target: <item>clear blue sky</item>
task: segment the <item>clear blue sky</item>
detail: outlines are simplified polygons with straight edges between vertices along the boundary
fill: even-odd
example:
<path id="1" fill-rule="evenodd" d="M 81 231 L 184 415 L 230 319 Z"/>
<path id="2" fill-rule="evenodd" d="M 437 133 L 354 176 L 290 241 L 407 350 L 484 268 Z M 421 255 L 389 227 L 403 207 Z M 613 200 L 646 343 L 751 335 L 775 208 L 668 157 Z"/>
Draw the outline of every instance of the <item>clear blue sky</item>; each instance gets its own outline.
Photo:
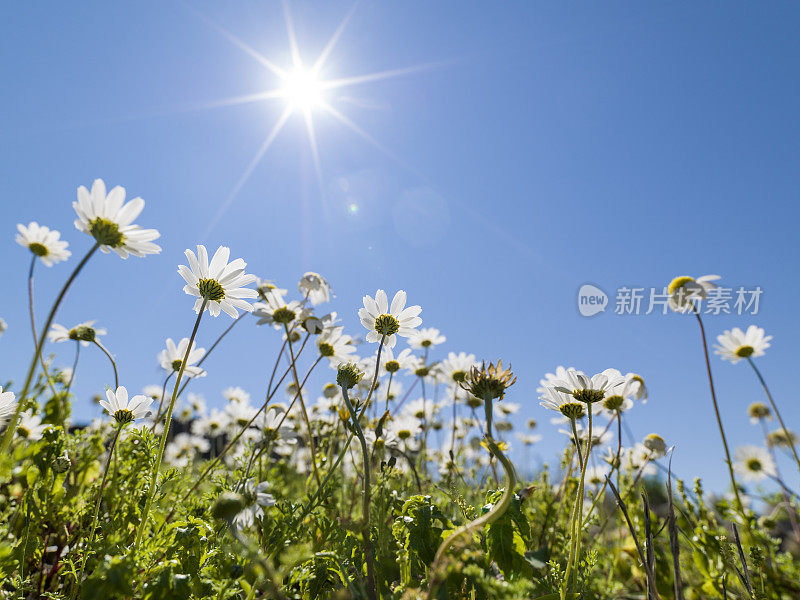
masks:
<path id="1" fill-rule="evenodd" d="M 17 3 L 0 24 L 0 131 L 0 213 L 4 227 L 1 315 L 12 327 L 0 340 L 1 379 L 21 379 L 32 346 L 26 323 L 25 281 L 29 255 L 13 243 L 15 224 L 33 220 L 61 230 L 76 255 L 91 245 L 72 225 L 75 189 L 99 176 L 148 202 L 138 223 L 161 230 L 163 254 L 143 259 L 99 255 L 81 276 L 57 320 L 67 325 L 93 317 L 109 329 L 107 344 L 119 358 L 122 382 L 134 389 L 162 380 L 155 360 L 165 338 L 187 336 L 195 317 L 176 271 L 185 247 L 226 244 L 257 273 L 293 289 L 304 270 L 327 275 L 338 295 L 333 305 L 355 334 L 360 331 L 355 312 L 364 293 L 402 288 L 422 307 L 424 324 L 442 329 L 449 349 L 509 360 L 520 377 L 510 397 L 523 405 L 521 417 L 540 420 L 539 459 L 551 459 L 562 442 L 535 398 L 539 377 L 561 363 L 594 372 L 611 366 L 645 376 L 652 399 L 630 415 L 636 437 L 656 430 L 677 447 L 674 466 L 681 476 L 702 475 L 711 486 L 726 482 L 696 326 L 691 318 L 674 315 L 580 317 L 575 292 L 586 281 L 612 292 L 619 286 L 662 286 L 677 274 L 720 273 L 729 287 L 761 285 L 764 292 L 759 316 L 708 317 L 709 334 L 755 322 L 775 335 L 772 348 L 759 362 L 790 424 L 800 429 L 797 389 L 798 207 L 800 140 L 799 4 L 791 2 L 595 3 L 360 2 L 326 63 L 325 76 L 337 78 L 422 65 L 429 68 L 332 92 L 329 102 L 383 146 L 385 153 L 330 115 L 314 113 L 323 186 L 318 184 L 304 123 L 294 115 L 224 211 L 223 204 L 284 108 L 281 99 L 204 110 L 211 102 L 275 88 L 276 77 L 207 22 L 212 21 L 282 67 L 291 62 L 282 6 L 274 2 L 134 3 Z M 272 330 L 240 325 L 208 365 L 210 375 L 195 388 L 216 403 L 224 386 L 241 385 L 258 397 L 278 338 Z M 761 434 L 746 421 L 745 408 L 763 395 L 747 365 L 712 362 L 728 432 L 734 443 L 759 443 Z M 313 62 L 352 5 L 302 1 L 290 4 L 301 54 Z M 90 416 L 89 396 L 109 383 L 108 367 L 97 353 L 85 352 L 76 385 L 76 417 Z M 37 294 L 41 313 L 74 264 L 39 270 Z M 225 316 L 202 324 L 200 343 L 206 347 L 229 322 Z M 72 349 L 63 346 L 59 362 L 69 363 Z"/>

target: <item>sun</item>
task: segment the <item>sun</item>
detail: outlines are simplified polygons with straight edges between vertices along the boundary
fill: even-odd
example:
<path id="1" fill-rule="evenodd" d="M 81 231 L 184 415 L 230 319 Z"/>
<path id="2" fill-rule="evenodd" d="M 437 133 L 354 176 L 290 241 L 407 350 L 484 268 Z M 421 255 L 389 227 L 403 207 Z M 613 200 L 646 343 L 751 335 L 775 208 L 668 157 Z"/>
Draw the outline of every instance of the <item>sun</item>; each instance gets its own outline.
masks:
<path id="1" fill-rule="evenodd" d="M 307 111 L 323 104 L 323 87 L 322 83 L 318 77 L 312 70 L 297 66 L 284 78 L 281 90 L 283 97 L 286 99 L 288 106 L 295 110 Z"/>

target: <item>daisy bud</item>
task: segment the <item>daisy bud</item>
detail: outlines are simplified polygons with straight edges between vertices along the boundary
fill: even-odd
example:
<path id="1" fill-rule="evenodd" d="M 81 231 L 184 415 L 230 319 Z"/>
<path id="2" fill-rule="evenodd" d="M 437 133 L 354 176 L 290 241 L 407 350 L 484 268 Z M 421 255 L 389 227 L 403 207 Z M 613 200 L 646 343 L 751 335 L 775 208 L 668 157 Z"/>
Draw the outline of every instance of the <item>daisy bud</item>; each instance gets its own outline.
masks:
<path id="1" fill-rule="evenodd" d="M 360 382 L 364 375 L 364 373 L 360 371 L 355 363 L 347 363 L 339 367 L 337 375 L 337 383 L 342 387 L 346 389 L 351 389 Z"/>
<path id="2" fill-rule="evenodd" d="M 665 442 L 662 437 L 657 434 L 651 433 L 645 437 L 642 444 L 656 456 L 663 456 L 667 451 L 667 447 Z"/>
<path id="3" fill-rule="evenodd" d="M 571 420 L 576 420 L 582 418 L 585 414 L 585 408 L 583 404 L 579 402 L 568 402 L 563 404 L 559 407 L 559 411 L 566 417 Z"/>
<path id="4" fill-rule="evenodd" d="M 51 467 L 54 473 L 58 473 L 58 474 L 67 472 L 71 467 L 71 461 L 69 457 L 65 455 L 63 455 L 56 458 L 52 461 Z"/>
<path id="5" fill-rule="evenodd" d="M 81 325 L 70 330 L 69 335 L 69 339 L 76 341 L 81 341 L 90 342 L 94 341 L 96 337 L 96 333 L 95 329 L 89 326 Z"/>

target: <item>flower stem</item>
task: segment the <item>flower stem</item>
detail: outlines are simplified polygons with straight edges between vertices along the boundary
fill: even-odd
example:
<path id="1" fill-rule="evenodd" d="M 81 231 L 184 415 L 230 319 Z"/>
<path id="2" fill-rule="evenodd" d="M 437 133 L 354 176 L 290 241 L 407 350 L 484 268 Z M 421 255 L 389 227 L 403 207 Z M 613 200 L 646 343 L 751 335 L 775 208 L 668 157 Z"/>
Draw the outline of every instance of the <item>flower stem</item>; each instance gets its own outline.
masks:
<path id="1" fill-rule="evenodd" d="M 341 387 L 343 398 L 350 415 L 354 430 L 359 439 L 362 451 L 364 465 L 363 486 L 363 520 L 362 533 L 365 557 L 367 565 L 367 582 L 369 597 L 373 600 L 377 598 L 375 586 L 374 565 L 374 554 L 371 539 L 370 516 L 370 473 L 371 469 L 369 453 L 364 435 L 359 422 L 359 417 L 349 399 L 347 387 L 343 384 Z"/>
<path id="2" fill-rule="evenodd" d="M 65 390 L 65 395 L 68 395 L 71 389 L 74 380 L 80 354 L 80 349 L 81 345 L 79 341 L 76 341 L 76 345 L 75 356 L 73 363 L 72 372 L 70 373 L 70 377 Z"/>
<path id="3" fill-rule="evenodd" d="M 23 409 L 28 391 L 32 382 L 37 363 L 40 359 L 41 351 L 44 345 L 45 337 L 70 286 L 100 245 L 96 242 L 78 264 L 69 277 L 60 291 L 49 313 L 38 339 L 33 358 L 30 364 L 24 385 L 20 394 L 14 414 L 8 423 L 0 447 L 0 453 L 6 453 L 17 427 L 19 416 Z"/>
<path id="4" fill-rule="evenodd" d="M 787 441 L 791 449 L 794 458 L 799 470 L 800 470 L 800 459 L 792 435 L 787 428 L 774 400 L 769 390 L 763 377 L 751 357 L 746 357 L 757 376 L 766 394 L 774 412 L 780 424 Z"/>
<path id="5" fill-rule="evenodd" d="M 102 495 L 106 484 L 109 467 L 123 425 L 118 425 L 115 432 L 109 451 L 108 457 L 106 461 L 100 486 L 94 508 L 92 523 L 90 529 L 88 542 L 82 554 L 81 567 L 71 597 L 74 600 L 79 590 L 83 576 L 88 555 L 91 551 L 94 540 L 99 514 L 99 510 L 102 499 Z"/>
<path id="6" fill-rule="evenodd" d="M 580 441 L 577 437 L 577 432 L 574 423 L 574 418 L 572 421 L 574 434 L 576 438 L 576 443 L 581 469 L 579 483 L 573 507 L 570 530 L 571 530 L 570 551 L 560 592 L 561 599 L 566 598 L 566 591 L 569 584 L 570 575 L 579 558 L 581 537 L 585 476 L 591 451 L 592 437 L 592 408 L 590 404 L 587 411 L 588 415 L 588 433 L 585 451 L 581 460 Z M 577 566 L 574 571 L 577 572 Z"/>
<path id="7" fill-rule="evenodd" d="M 746 517 L 738 486 L 735 477 L 729 448 L 723 426 L 715 391 L 711 369 L 705 330 L 702 320 L 696 308 L 694 314 L 696 318 L 700 329 L 708 377 L 714 410 L 726 457 L 726 462 L 737 505 L 737 508 L 743 518 L 749 533 L 750 527 Z"/>
<path id="8" fill-rule="evenodd" d="M 445 554 L 452 545 L 462 536 L 470 535 L 475 531 L 484 526 L 493 523 L 504 514 L 510 505 L 514 495 L 514 490 L 516 486 L 517 478 L 513 465 L 501 450 L 493 439 L 487 437 L 486 441 L 490 453 L 499 460 L 503 467 L 506 475 L 506 486 L 500 501 L 487 513 L 459 528 L 443 541 L 437 551 L 430 570 L 430 583 L 427 595 L 428 600 L 432 599 L 441 582 L 443 562 Z M 492 400 L 488 399 L 483 401 L 490 404 Z"/>
<path id="9" fill-rule="evenodd" d="M 28 290 L 29 308 L 31 328 L 34 345 L 37 343 L 37 338 L 35 322 L 34 299 L 33 288 L 34 290 L 34 270 L 37 258 L 37 254 L 33 254 L 29 269 L 28 282 Z M 40 362 L 48 384 L 54 396 L 57 394 L 51 378 L 48 372 L 47 366 L 44 359 L 40 354 Z"/>
<path id="10" fill-rule="evenodd" d="M 291 334 L 289 330 L 288 325 L 284 322 L 284 329 L 286 334 L 291 363 L 292 372 L 303 417 L 307 427 L 308 431 L 312 465 L 314 477 L 319 486 L 321 481 L 318 470 L 316 459 L 316 445 L 314 439 L 314 434 L 305 405 L 295 362 L 296 362 L 291 339 Z"/>
<path id="11" fill-rule="evenodd" d="M 160 441 L 158 453 L 151 472 L 148 496 L 136 537 L 132 554 L 135 556 L 139 548 L 144 531 L 147 525 L 149 514 L 155 494 L 158 474 L 163 457 L 165 446 L 171 423 L 171 419 L 179 387 L 199 326 L 201 319 L 208 301 L 207 297 L 203 299 L 187 347 L 175 384 L 169 406 L 167 410 L 164 427 Z"/>
<path id="12" fill-rule="evenodd" d="M 117 368 L 115 360 L 109 352 L 102 343 L 95 339 L 93 342 L 106 356 L 110 362 L 114 373 L 114 381 L 115 379 L 114 390 L 116 390 L 119 386 L 119 381 Z"/>

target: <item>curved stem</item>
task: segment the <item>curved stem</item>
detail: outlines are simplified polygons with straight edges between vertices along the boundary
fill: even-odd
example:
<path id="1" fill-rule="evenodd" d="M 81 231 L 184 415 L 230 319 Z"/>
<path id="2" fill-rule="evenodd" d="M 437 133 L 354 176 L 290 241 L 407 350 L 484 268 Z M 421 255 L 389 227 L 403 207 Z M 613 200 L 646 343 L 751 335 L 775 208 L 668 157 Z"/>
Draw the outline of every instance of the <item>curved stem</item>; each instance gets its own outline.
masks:
<path id="1" fill-rule="evenodd" d="M 174 370 L 168 374 L 163 383 L 162 388 L 161 395 L 158 408 L 156 412 L 152 427 L 150 428 L 151 433 L 154 433 L 157 424 L 160 420 L 162 415 L 162 409 L 165 396 L 167 383 L 175 372 Z"/>
<path id="2" fill-rule="evenodd" d="M 800 457 L 798 454 L 797 449 L 792 436 L 785 424 L 781 414 L 771 394 L 763 377 L 751 357 L 746 357 L 757 376 L 766 394 L 774 412 L 780 424 L 787 441 L 791 448 L 793 456 L 797 465 L 800 471 Z"/>
<path id="3" fill-rule="evenodd" d="M 92 341 L 106 356 L 110 362 L 114 373 L 115 386 L 114 389 L 116 390 L 119 386 L 119 381 L 117 368 L 116 363 L 114 359 L 110 353 L 102 343 L 96 339 Z"/>
<path id="4" fill-rule="evenodd" d="M 65 390 L 65 394 L 69 394 L 74 380 L 80 354 L 80 349 L 81 345 L 79 341 L 76 341 L 76 345 L 75 356 L 73 363 L 72 371 L 68 382 Z"/>
<path id="5" fill-rule="evenodd" d="M 34 299 L 34 272 L 37 256 L 33 253 L 29 269 L 28 280 L 28 293 L 30 322 L 34 345 L 37 343 L 37 338 L 35 322 Z M 51 378 L 48 372 L 47 364 L 43 356 L 40 355 L 39 359 L 48 384 L 54 396 L 57 394 Z"/>
<path id="6" fill-rule="evenodd" d="M 161 436 L 158 453 L 150 475 L 150 482 L 148 490 L 148 496 L 136 537 L 132 553 L 135 556 L 139 548 L 144 531 L 147 525 L 149 514 L 155 494 L 158 474 L 163 458 L 164 450 L 171 423 L 171 419 L 180 384 L 199 326 L 201 319 L 209 299 L 203 298 L 187 347 L 175 384 L 165 420 L 164 429 Z"/>
<path id="7" fill-rule="evenodd" d="M 102 499 L 102 495 L 106 484 L 109 467 L 119 436 L 123 426 L 119 425 L 116 429 L 105 465 L 103 475 L 94 508 L 92 523 L 90 528 L 89 539 L 82 556 L 81 563 L 81 567 L 77 578 L 75 587 L 71 596 L 74 600 L 78 593 L 85 568 L 87 558 L 93 544 L 98 520 L 100 506 Z"/>
<path id="8" fill-rule="evenodd" d="M 36 368 L 37 363 L 40 359 L 41 351 L 44 345 L 45 337 L 70 286 L 86 264 L 99 247 L 99 243 L 97 241 L 78 264 L 61 289 L 48 315 L 43 328 L 40 333 L 35 349 L 34 355 L 29 367 L 25 382 L 21 391 L 14 414 L 8 423 L 0 445 L 0 453 L 4 453 L 8 448 L 17 426 L 19 416 L 22 411 Z"/>
<path id="9" fill-rule="evenodd" d="M 744 506 L 741 499 L 739 489 L 735 477 L 729 448 L 724 430 L 720 412 L 715 392 L 709 357 L 705 331 L 701 317 L 695 308 L 694 313 L 700 329 L 708 377 L 714 410 L 724 449 L 730 478 L 737 504 L 737 508 L 743 519 L 747 529 L 750 533 L 750 526 L 744 510 Z"/>
<path id="10" fill-rule="evenodd" d="M 296 358 L 294 354 L 290 331 L 287 324 L 284 322 L 284 328 L 287 339 L 291 363 L 291 367 L 295 385 L 297 388 L 297 393 L 300 404 L 302 415 L 308 430 L 312 467 L 314 476 L 318 486 L 321 482 L 318 470 L 316 459 L 316 446 L 314 438 L 314 434 L 305 405 L 296 368 Z M 309 335 L 308 333 L 305 338 L 308 339 Z"/>
<path id="11" fill-rule="evenodd" d="M 493 439 L 487 438 L 487 443 L 490 453 L 499 460 L 505 470 L 506 478 L 506 485 L 503 495 L 498 503 L 487 513 L 461 527 L 454 532 L 439 546 L 430 570 L 430 583 L 427 595 L 428 600 L 432 599 L 441 582 L 444 556 L 450 547 L 462 536 L 470 535 L 481 527 L 491 524 L 503 515 L 510 505 L 514 495 L 517 479 L 513 465 L 497 445 Z"/>
<path id="12" fill-rule="evenodd" d="M 362 451 L 364 465 L 363 486 L 363 519 L 362 534 L 364 546 L 365 559 L 367 564 L 367 582 L 369 597 L 373 600 L 377 598 L 375 585 L 374 566 L 374 555 L 371 538 L 370 517 L 370 475 L 371 470 L 370 457 L 365 438 L 359 422 L 359 416 L 350 402 L 347 387 L 343 385 L 341 387 L 343 398 L 351 418 L 355 432 L 359 439 Z M 376 366 L 376 374 L 378 370 L 379 360 Z"/>

